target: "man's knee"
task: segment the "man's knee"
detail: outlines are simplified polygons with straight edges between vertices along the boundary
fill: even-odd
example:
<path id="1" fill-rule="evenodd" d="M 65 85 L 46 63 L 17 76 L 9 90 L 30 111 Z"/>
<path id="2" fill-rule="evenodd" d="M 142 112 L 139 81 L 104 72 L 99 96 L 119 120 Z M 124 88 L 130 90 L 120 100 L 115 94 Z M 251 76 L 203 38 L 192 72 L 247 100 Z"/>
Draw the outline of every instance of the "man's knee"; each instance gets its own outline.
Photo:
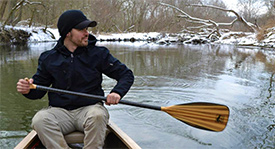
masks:
<path id="1" fill-rule="evenodd" d="M 94 112 L 92 113 L 88 112 L 91 113 L 87 115 L 86 123 L 89 122 L 95 123 L 99 122 L 97 123 L 103 122 L 107 121 L 105 120 L 108 119 L 105 113 L 101 112 Z"/>
<path id="2" fill-rule="evenodd" d="M 84 123 L 84 126 L 91 125 L 91 124 L 94 125 L 100 125 L 104 124 L 103 125 L 108 123 L 109 115 L 108 111 L 105 109 L 104 108 L 106 107 L 97 107 L 96 109 L 90 110 L 87 112 L 86 119 Z"/>
<path id="3" fill-rule="evenodd" d="M 32 126 L 31 124 L 32 128 L 33 128 L 37 130 L 37 129 L 41 129 L 45 128 L 45 124 L 47 124 L 44 122 L 51 120 L 50 115 L 46 110 L 40 110 L 42 111 L 38 111 L 35 115 L 32 120 Z"/>

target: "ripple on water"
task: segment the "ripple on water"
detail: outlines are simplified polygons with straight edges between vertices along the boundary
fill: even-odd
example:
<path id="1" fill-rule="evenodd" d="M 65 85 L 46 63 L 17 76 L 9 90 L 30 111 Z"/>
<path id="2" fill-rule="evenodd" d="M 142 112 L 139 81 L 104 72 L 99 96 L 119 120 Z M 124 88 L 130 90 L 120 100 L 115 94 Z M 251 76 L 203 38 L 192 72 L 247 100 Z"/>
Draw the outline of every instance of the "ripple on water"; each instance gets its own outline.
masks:
<path id="1" fill-rule="evenodd" d="M 0 131 L 0 144 L 1 144 L 0 148 L 14 148 L 28 133 L 29 132 L 23 131 Z"/>

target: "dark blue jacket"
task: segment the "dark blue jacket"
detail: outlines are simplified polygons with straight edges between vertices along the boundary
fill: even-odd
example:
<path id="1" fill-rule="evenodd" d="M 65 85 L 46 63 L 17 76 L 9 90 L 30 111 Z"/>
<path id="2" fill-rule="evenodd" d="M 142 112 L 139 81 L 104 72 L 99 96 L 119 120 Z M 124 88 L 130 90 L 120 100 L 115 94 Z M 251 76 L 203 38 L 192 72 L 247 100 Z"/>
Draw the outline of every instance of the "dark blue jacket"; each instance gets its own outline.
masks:
<path id="1" fill-rule="evenodd" d="M 104 96 L 104 92 L 101 85 L 102 83 L 102 74 L 104 74 L 111 78 L 115 79 L 117 82 L 116 86 L 110 91 L 117 93 L 122 97 L 127 93 L 133 83 L 134 79 L 133 72 L 117 59 L 112 56 L 107 48 L 103 47 L 95 46 L 96 40 L 94 36 L 90 35 L 89 39 L 89 43 L 87 47 L 78 47 L 73 53 L 68 50 L 63 44 L 63 40 L 60 39 L 57 44 L 52 50 L 46 51 L 41 54 L 39 58 L 37 72 L 33 77 L 34 83 L 39 85 L 48 86 L 52 85 L 53 88 L 65 89 L 66 90 L 78 92 L 91 94 Z M 84 106 L 95 104 L 99 101 L 76 96 L 49 92 L 48 95 L 49 101 L 49 105 L 55 107 L 60 107 L 69 110 L 75 109 Z M 30 93 L 25 95 L 28 99 L 38 99 L 43 97 L 46 93 L 45 91 L 31 90 Z"/>

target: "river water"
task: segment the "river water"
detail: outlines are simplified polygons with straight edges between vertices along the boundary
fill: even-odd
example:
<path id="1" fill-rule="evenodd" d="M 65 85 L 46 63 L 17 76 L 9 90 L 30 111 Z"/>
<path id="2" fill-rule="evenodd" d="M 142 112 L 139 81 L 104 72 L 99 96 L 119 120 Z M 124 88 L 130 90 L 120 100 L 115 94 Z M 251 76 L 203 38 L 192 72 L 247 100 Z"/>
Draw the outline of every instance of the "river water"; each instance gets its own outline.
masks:
<path id="1" fill-rule="evenodd" d="M 228 106 L 230 110 L 230 117 L 226 128 L 221 132 L 212 132 L 198 129 L 190 126 L 175 119 L 164 112 L 123 105 L 108 106 L 111 118 L 116 124 L 139 144 L 143 148 L 176 148 L 174 149 L 188 148 L 275 148 L 275 49 L 263 49 L 252 47 L 237 47 L 229 45 L 171 45 L 167 46 L 148 43 L 136 43 L 102 42 L 97 44 L 108 47 L 113 55 L 119 59 L 134 71 L 135 78 L 135 82 L 131 89 L 124 99 L 137 102 L 160 106 L 167 106 L 195 102 L 207 102 L 223 104 Z M 1 58 L 0 62 L 1 70 L 0 89 L 1 93 L 0 98 L 0 148 L 12 148 L 16 146 L 30 130 L 31 117 L 40 109 L 47 106 L 47 98 L 33 101 L 25 98 L 16 91 L 16 83 L 19 78 L 30 77 L 35 73 L 37 65 L 37 60 L 40 53 L 53 47 L 54 43 L 35 43 L 23 46 L 15 45 L 0 45 Z M 103 87 L 108 94 L 116 82 L 104 76 Z"/>

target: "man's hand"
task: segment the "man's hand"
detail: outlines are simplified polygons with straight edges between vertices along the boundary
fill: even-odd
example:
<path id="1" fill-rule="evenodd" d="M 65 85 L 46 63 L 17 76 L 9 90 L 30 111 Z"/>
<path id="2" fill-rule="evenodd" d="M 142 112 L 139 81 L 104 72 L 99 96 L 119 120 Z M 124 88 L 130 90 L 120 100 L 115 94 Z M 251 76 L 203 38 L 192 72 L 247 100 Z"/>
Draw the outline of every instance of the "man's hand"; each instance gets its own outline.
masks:
<path id="1" fill-rule="evenodd" d="M 112 92 L 114 93 L 109 93 L 111 94 L 107 95 L 107 99 L 105 103 L 106 105 L 117 104 L 118 104 L 119 100 L 120 102 L 121 96 L 119 94 Z"/>
<path id="2" fill-rule="evenodd" d="M 24 79 L 19 79 L 19 81 L 17 83 L 17 91 L 20 93 L 24 94 L 28 94 L 30 91 L 30 84 L 34 83 L 33 82 L 33 79 L 29 79 L 29 81 L 28 81 Z"/>

